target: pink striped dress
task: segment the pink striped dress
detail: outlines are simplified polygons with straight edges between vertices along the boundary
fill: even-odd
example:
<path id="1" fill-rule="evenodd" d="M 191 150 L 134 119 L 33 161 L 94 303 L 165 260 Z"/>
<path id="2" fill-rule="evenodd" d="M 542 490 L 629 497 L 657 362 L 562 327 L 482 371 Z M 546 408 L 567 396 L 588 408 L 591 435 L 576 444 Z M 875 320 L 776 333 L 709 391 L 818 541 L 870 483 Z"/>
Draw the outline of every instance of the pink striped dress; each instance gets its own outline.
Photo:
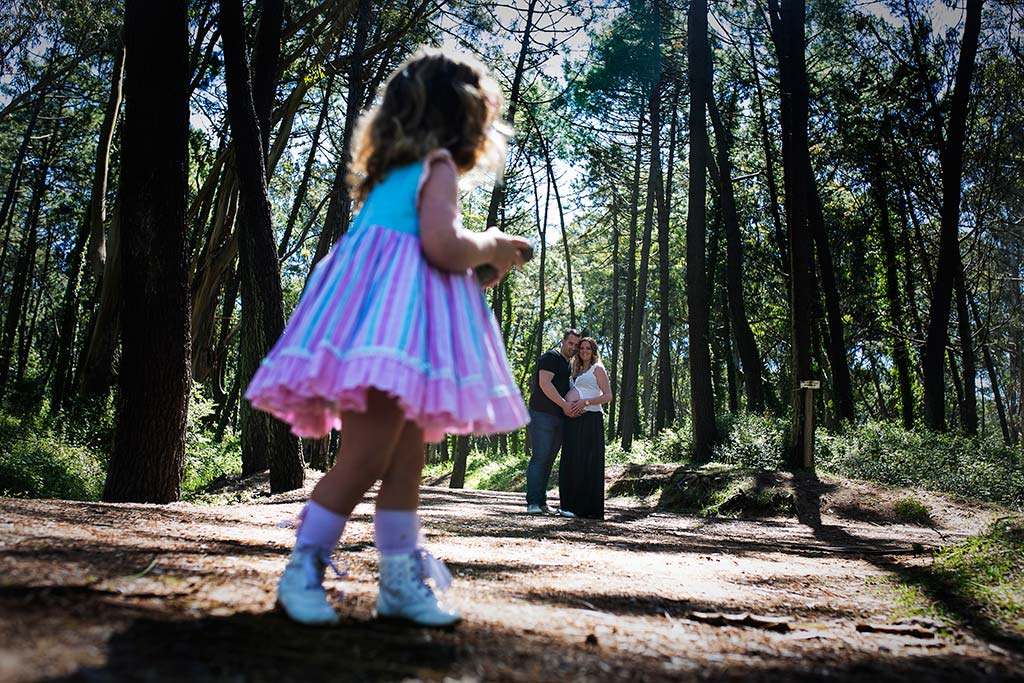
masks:
<path id="1" fill-rule="evenodd" d="M 342 411 L 365 412 L 367 388 L 374 387 L 397 398 L 407 418 L 423 428 L 426 441 L 438 442 L 447 434 L 487 434 L 514 431 L 529 421 L 519 388 L 512 379 L 500 331 L 472 270 L 448 274 L 429 265 L 420 248 L 417 200 L 433 159 L 448 153 L 438 149 L 423 160 L 394 170 L 372 190 L 349 231 L 316 267 L 282 336 L 260 366 L 244 394 L 253 406 L 291 424 L 294 434 L 312 439 L 342 428 Z"/>

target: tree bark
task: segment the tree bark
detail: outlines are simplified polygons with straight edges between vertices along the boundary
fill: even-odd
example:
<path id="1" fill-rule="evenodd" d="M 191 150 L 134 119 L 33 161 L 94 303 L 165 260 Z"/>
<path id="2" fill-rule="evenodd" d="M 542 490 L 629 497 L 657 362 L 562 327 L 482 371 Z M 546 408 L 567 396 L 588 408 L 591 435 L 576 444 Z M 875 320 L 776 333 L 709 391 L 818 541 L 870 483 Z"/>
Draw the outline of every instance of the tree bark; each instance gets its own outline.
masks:
<path id="1" fill-rule="evenodd" d="M 914 425 L 914 402 L 909 365 L 909 354 L 906 341 L 906 327 L 901 298 L 897 262 L 896 247 L 891 225 L 889 203 L 889 190 L 884 178 L 881 162 L 874 167 L 874 192 L 879 211 L 878 229 L 881 243 L 890 321 L 892 331 L 893 361 L 897 371 L 900 399 L 900 413 L 904 429 L 911 430 Z"/>
<path id="2" fill-rule="evenodd" d="M 690 99 L 688 125 L 690 136 L 689 164 L 690 178 L 687 220 L 687 288 L 690 386 L 691 384 L 692 456 L 698 463 L 710 460 L 713 446 L 718 439 L 715 421 L 715 412 L 709 337 L 709 306 L 706 273 L 706 177 L 708 140 L 706 114 L 706 97 L 709 90 L 708 37 L 707 0 L 693 0 L 689 7 L 687 27 L 688 37 L 688 72 Z M 652 107 L 652 127 L 654 127 L 654 111 Z"/>
<path id="3" fill-rule="evenodd" d="M 961 351 L 961 360 L 963 396 L 960 406 L 961 430 L 968 435 L 977 435 L 978 423 L 976 382 L 977 366 L 974 351 L 973 336 L 968 308 L 964 274 L 961 263 L 961 270 L 955 276 L 955 290 L 957 310 L 957 321 Z"/>
<path id="4" fill-rule="evenodd" d="M 335 74 L 332 72 L 327 78 L 321 110 L 313 134 L 309 152 L 303 172 L 287 221 L 285 230 L 278 248 L 278 258 L 283 259 L 289 245 L 296 221 L 307 193 L 315 159 L 319 150 L 320 137 L 327 118 L 327 114 L 330 109 L 330 100 L 332 92 Z"/>
<path id="5" fill-rule="evenodd" d="M 88 256 L 93 272 L 98 275 L 102 273 L 106 254 L 106 247 L 104 239 L 104 226 L 106 218 L 106 198 L 110 151 L 119 110 L 121 105 L 125 56 L 123 30 L 122 35 L 115 47 L 115 58 L 111 76 L 111 87 L 97 144 L 92 190 L 89 212 L 89 222 L 90 226 Z"/>
<path id="6" fill-rule="evenodd" d="M 514 126 L 516 112 L 519 101 L 523 74 L 525 67 L 525 60 L 529 50 L 534 23 L 534 16 L 537 0 L 530 0 L 527 9 L 527 16 L 520 47 L 510 92 L 510 96 L 506 112 L 506 120 L 510 126 Z M 500 178 L 494 185 L 489 203 L 486 226 L 496 225 L 499 208 L 504 199 L 504 183 Z"/>
<path id="7" fill-rule="evenodd" d="M 632 327 L 633 313 L 636 297 L 636 255 L 637 231 L 639 216 L 639 195 L 644 119 L 642 111 L 638 118 L 636 141 L 634 153 L 634 169 L 630 202 L 630 216 L 626 280 L 626 292 L 622 354 L 622 369 L 620 373 L 622 380 L 622 390 L 618 396 L 619 414 L 619 434 L 623 436 L 625 428 L 624 420 L 625 408 L 625 383 L 627 372 L 626 368 L 633 356 L 633 344 Z M 631 396 L 635 402 L 635 388 Z M 635 415 L 635 405 L 630 415 Z"/>
<path id="8" fill-rule="evenodd" d="M 27 302 L 27 296 L 31 290 L 29 285 L 38 243 L 38 221 L 49 168 L 45 156 L 39 160 L 36 170 L 28 213 L 18 252 L 6 315 L 4 321 L 3 336 L 0 342 L 0 397 L 9 390 L 10 372 L 17 353 L 17 334 L 23 319 Z"/>
<path id="9" fill-rule="evenodd" d="M 221 0 L 220 15 L 228 100 L 228 115 L 235 144 L 236 169 L 240 186 L 239 268 L 242 302 L 239 369 L 240 381 L 247 385 L 264 357 L 285 327 L 280 275 L 271 222 L 271 209 L 267 190 L 261 132 L 255 109 L 246 53 L 241 0 Z M 243 403 L 241 411 L 241 436 L 243 473 L 251 473 L 270 468 L 271 492 L 278 492 L 302 487 L 304 475 L 299 441 L 284 423 Z"/>
<path id="10" fill-rule="evenodd" d="M 119 213 L 124 232 L 123 274 L 124 290 L 123 342 L 116 426 L 103 497 L 106 502 L 170 502 L 180 498 L 190 380 L 189 296 L 186 242 L 189 110 L 188 97 L 188 9 L 186 1 L 153 3 L 142 0 L 126 0 L 125 12 L 126 78 L 125 86 L 126 114 L 123 142 Z"/>
<path id="11" fill-rule="evenodd" d="M 924 379 L 924 419 L 926 426 L 935 431 L 946 430 L 945 409 L 945 385 L 943 367 L 943 358 L 948 343 L 953 281 L 947 274 L 962 271 L 958 238 L 963 162 L 971 81 L 978 47 L 983 0 L 968 0 L 965 26 L 951 99 L 947 133 L 940 149 L 940 162 L 942 182 L 942 199 L 939 256 L 929 309 L 929 322 L 923 363 Z"/>
<path id="12" fill-rule="evenodd" d="M 669 233 L 670 201 L 668 184 L 663 182 L 660 161 L 656 168 L 655 191 L 657 210 L 659 261 L 659 332 L 657 398 L 654 429 L 656 433 L 673 424 L 676 418 L 673 396 L 671 353 L 672 328 L 669 303 L 671 287 L 670 276 L 670 237 Z M 670 149 L 668 166 L 671 172 L 676 132 L 679 88 L 675 88 L 672 100 L 672 117 L 669 136 L 669 145 Z M 652 133 L 652 144 L 658 148 L 660 160 L 660 140 L 657 133 Z"/>
<path id="13" fill-rule="evenodd" d="M 812 337 L 811 332 L 813 280 L 811 266 L 811 237 L 808 229 L 806 186 L 808 176 L 805 171 L 810 165 L 807 137 L 808 133 L 808 95 L 806 77 L 804 28 L 805 8 L 803 0 L 775 0 L 769 0 L 773 39 L 778 56 L 782 96 L 780 104 L 782 131 L 783 168 L 790 268 L 790 299 L 793 369 L 791 424 L 787 440 L 787 462 L 790 467 L 802 467 L 805 444 L 804 430 L 805 404 L 803 392 L 799 387 L 801 381 L 812 379 Z"/>

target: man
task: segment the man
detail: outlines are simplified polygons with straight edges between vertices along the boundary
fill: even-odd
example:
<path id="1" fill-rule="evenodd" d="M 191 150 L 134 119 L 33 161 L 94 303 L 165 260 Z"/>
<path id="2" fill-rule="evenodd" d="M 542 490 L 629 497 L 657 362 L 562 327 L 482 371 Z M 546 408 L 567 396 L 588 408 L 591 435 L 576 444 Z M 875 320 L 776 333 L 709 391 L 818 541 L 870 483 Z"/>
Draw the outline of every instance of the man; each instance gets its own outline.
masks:
<path id="1" fill-rule="evenodd" d="M 548 513 L 555 514 L 546 504 L 547 488 L 553 464 L 562 446 L 565 417 L 576 417 L 582 410 L 580 401 L 568 402 L 564 397 L 570 390 L 570 377 L 569 360 L 575 355 L 581 339 L 580 335 L 575 329 L 569 329 L 563 334 L 560 349 L 547 351 L 538 359 L 529 404 L 531 421 L 527 427 L 532 450 L 531 459 L 527 469 L 527 513 L 532 514 Z"/>

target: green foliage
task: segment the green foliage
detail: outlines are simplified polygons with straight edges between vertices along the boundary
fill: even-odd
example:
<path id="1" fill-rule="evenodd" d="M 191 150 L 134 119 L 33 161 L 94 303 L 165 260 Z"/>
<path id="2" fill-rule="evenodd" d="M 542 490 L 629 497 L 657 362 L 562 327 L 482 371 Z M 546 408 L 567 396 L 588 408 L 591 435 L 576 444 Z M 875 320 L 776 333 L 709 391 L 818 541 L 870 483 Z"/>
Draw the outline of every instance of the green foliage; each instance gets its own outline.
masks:
<path id="1" fill-rule="evenodd" d="M 182 486 L 183 497 L 188 499 L 219 477 L 241 472 L 241 454 L 239 438 L 234 434 L 228 434 L 222 442 L 218 443 L 208 434 L 205 424 L 214 411 L 214 403 L 205 396 L 200 385 L 193 384 L 188 411 L 184 465 L 184 474 Z"/>
<path id="2" fill-rule="evenodd" d="M 821 429 L 817 437 L 816 460 L 821 468 L 835 473 L 901 487 L 921 486 L 926 488 L 984 500 L 1016 505 L 1024 504 L 1024 469 L 1015 451 L 996 441 L 969 437 L 952 433 L 942 434 L 925 431 L 908 431 L 897 425 L 883 422 L 869 422 L 855 427 L 842 434 L 833 434 Z"/>
<path id="3" fill-rule="evenodd" d="M 675 429 L 665 429 L 650 439 L 637 439 L 633 441 L 631 450 L 627 452 L 622 450 L 620 442 L 616 440 L 608 443 L 606 447 L 606 464 L 610 465 L 634 463 L 638 464 L 653 463 L 669 463 L 685 461 L 688 457 L 689 445 L 691 441 L 691 433 L 688 425 Z"/>
<path id="4" fill-rule="evenodd" d="M 741 414 L 721 416 L 718 421 L 718 430 L 723 438 L 715 447 L 713 454 L 713 461 L 738 465 L 751 469 L 774 470 L 784 466 L 784 442 L 786 431 L 786 419 L 763 415 Z"/>
<path id="5" fill-rule="evenodd" d="M 936 553 L 932 571 L 956 597 L 979 607 L 983 615 L 999 629 L 1012 631 L 1018 636 L 1024 635 L 1024 517 L 998 520 L 982 534 L 954 545 L 941 548 Z"/>
<path id="6" fill-rule="evenodd" d="M 903 522 L 915 524 L 927 524 L 931 522 L 931 516 L 928 507 L 920 501 L 914 498 L 904 498 L 899 500 L 894 504 L 893 509 L 897 519 Z"/>
<path id="7" fill-rule="evenodd" d="M 97 451 L 75 440 L 65 428 L 69 423 L 33 424 L 32 420 L 22 419 L 0 412 L 0 497 L 53 498 L 80 500 L 98 500 L 102 493 L 105 475 L 106 455 L 104 451 Z"/>

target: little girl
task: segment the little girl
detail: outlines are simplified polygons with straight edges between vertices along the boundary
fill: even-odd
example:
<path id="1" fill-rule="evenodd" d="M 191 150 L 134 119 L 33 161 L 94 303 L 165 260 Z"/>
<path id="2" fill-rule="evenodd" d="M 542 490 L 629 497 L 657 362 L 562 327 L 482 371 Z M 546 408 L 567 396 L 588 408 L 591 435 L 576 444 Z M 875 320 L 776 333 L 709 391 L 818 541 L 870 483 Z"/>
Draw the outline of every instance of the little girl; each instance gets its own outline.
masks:
<path id="1" fill-rule="evenodd" d="M 449 626 L 462 618 L 456 610 L 442 602 L 425 580 L 431 578 L 440 592 L 451 582 L 445 566 L 422 549 L 417 511 L 425 442 L 438 442 L 447 434 L 489 434 L 520 429 L 529 419 L 519 391 L 511 377 L 501 335 L 480 287 L 495 285 L 513 266 L 522 265 L 528 242 L 493 228 L 479 234 L 461 228 L 457 178 L 479 166 L 497 171 L 503 163 L 506 138 L 497 131 L 501 97 L 498 86 L 472 58 L 423 49 L 393 73 L 384 88 L 382 102 L 362 117 L 353 140 L 350 183 L 359 212 L 350 230 L 315 268 L 283 335 L 261 365 L 245 394 L 254 406 L 290 423 L 298 436 L 315 438 L 343 428 L 343 443 L 333 468 L 319 481 L 302 513 L 295 546 L 278 586 L 278 603 L 292 619 L 309 625 L 338 622 L 321 582 L 351 512 L 374 482 L 380 480 L 374 523 L 380 566 L 379 617 L 394 617 L 429 626 Z M 494 267 L 489 282 L 478 282 L 472 269 L 485 263 Z"/>

